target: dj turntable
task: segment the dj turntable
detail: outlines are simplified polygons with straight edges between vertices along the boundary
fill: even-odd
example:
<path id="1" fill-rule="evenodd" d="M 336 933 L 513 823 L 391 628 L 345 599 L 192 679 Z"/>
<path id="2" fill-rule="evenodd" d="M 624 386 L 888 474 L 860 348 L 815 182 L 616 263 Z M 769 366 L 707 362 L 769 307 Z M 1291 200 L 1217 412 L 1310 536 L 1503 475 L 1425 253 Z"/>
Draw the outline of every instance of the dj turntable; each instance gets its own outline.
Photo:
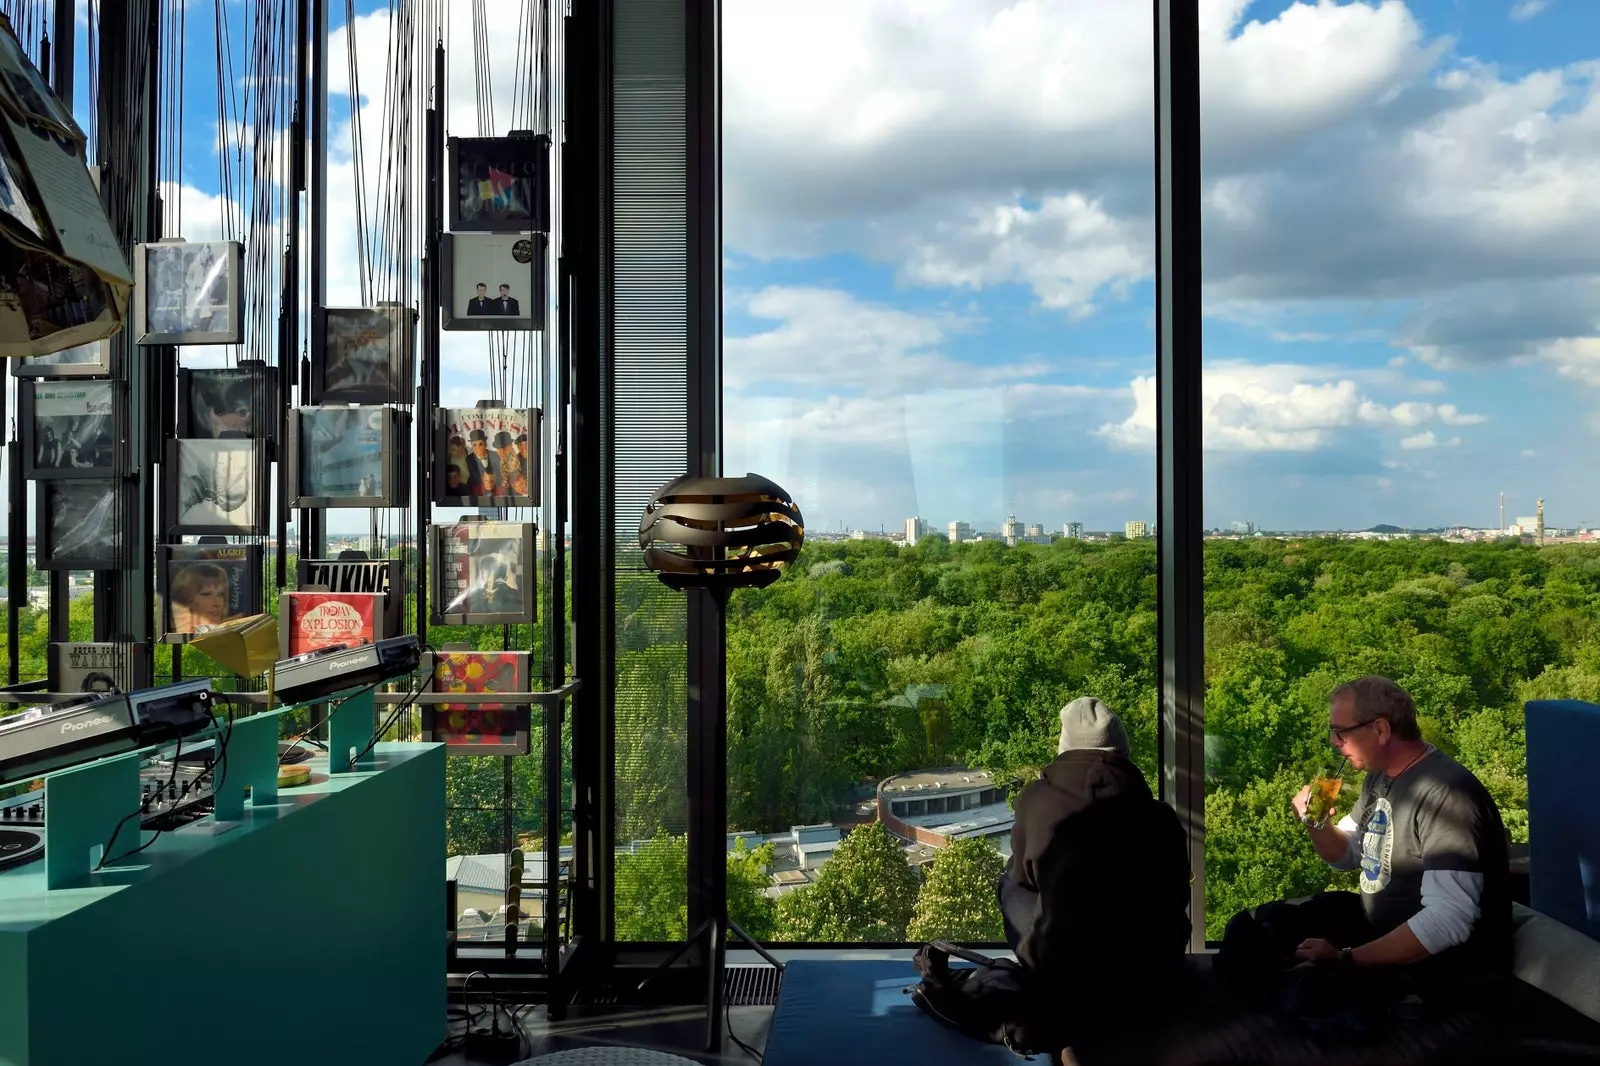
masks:
<path id="1" fill-rule="evenodd" d="M 0 827 L 0 871 L 28 863 L 44 856 L 44 828 L 7 827 Z"/>

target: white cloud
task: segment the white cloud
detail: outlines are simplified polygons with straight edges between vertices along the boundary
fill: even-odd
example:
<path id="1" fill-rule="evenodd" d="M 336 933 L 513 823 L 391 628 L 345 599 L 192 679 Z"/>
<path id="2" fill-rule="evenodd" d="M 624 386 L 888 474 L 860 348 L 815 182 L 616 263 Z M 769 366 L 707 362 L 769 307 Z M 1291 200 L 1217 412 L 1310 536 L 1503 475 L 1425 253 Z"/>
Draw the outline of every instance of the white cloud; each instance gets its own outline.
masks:
<path id="1" fill-rule="evenodd" d="M 1519 0 L 1510 8 L 1509 17 L 1514 21 L 1525 21 L 1533 18 L 1544 11 L 1548 5 L 1548 0 Z"/>
<path id="2" fill-rule="evenodd" d="M 1402 438 L 1400 442 L 1402 448 L 1406 450 L 1416 450 L 1431 449 L 1439 445 L 1435 435 L 1431 430 L 1411 436 Z"/>
<path id="3" fill-rule="evenodd" d="M 1537 457 L 1538 453 L 1535 449 L 1523 449 L 1520 454 L 1524 458 L 1533 458 Z"/>
<path id="4" fill-rule="evenodd" d="M 1366 395 L 1357 377 L 1364 376 L 1403 388 L 1406 379 L 1342 372 L 1338 369 L 1292 364 L 1258 364 L 1230 361 L 1208 362 L 1202 373 L 1204 446 L 1212 451 L 1310 451 L 1331 445 L 1341 431 L 1362 427 L 1380 430 L 1414 428 L 1436 421 L 1449 425 L 1470 425 L 1484 420 L 1484 416 L 1464 414 L 1455 407 L 1407 400 L 1389 406 Z M 1154 378 L 1141 376 L 1131 383 L 1135 409 L 1123 422 L 1102 424 L 1095 432 L 1121 447 L 1144 450 L 1153 446 L 1157 418 Z M 1405 448 L 1432 447 L 1437 443 L 1431 431 L 1406 438 L 1429 443 L 1402 443 Z"/>

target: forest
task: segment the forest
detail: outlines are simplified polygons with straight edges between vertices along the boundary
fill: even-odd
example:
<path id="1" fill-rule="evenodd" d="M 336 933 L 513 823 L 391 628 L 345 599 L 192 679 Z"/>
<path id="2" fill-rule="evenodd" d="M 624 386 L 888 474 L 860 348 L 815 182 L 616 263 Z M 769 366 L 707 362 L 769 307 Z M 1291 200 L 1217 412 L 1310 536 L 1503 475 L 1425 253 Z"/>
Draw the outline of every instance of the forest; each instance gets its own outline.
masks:
<path id="1" fill-rule="evenodd" d="M 1136 762 L 1156 784 L 1156 556 L 1154 540 L 1005 545 L 991 541 L 955 544 L 931 535 L 911 549 L 878 540 L 809 544 L 793 569 L 769 589 L 734 594 L 728 624 L 729 829 L 775 830 L 841 818 L 883 776 L 952 762 L 988 769 L 1021 785 L 1055 754 L 1059 707 L 1077 695 L 1099 695 L 1125 718 Z M 1288 798 L 1333 754 L 1327 740 L 1327 698 L 1336 683 L 1366 673 L 1389 675 L 1413 692 L 1427 738 L 1473 770 L 1492 792 L 1516 841 L 1528 838 L 1521 704 L 1533 698 L 1600 698 L 1600 546 L 1309 539 L 1256 538 L 1206 542 L 1207 935 L 1214 940 L 1230 915 L 1254 903 L 1354 883 L 1320 863 L 1291 812 Z M 618 693 L 619 843 L 681 824 L 682 763 L 670 710 L 671 644 L 624 638 L 618 673 L 640 696 L 631 716 Z M 841 849 L 817 883 L 784 896 L 770 920 L 780 940 L 920 939 L 933 925 L 915 915 L 918 882 L 893 863 L 869 862 Z M 954 916 L 985 907 L 996 862 L 963 850 L 937 859 L 921 889 L 950 897 L 957 864 L 976 882 L 939 907 Z M 666 632 L 671 601 L 619 585 L 621 622 L 640 635 Z M 657 935 L 660 923 L 641 913 L 636 931 L 619 883 L 618 934 Z M 643 852 L 619 862 L 619 882 L 645 873 Z M 1346 811 L 1361 777 L 1346 773 Z"/>
<path id="2" fill-rule="evenodd" d="M 1136 764 L 1156 783 L 1156 553 L 1154 540 L 1006 545 L 992 541 L 953 544 L 932 535 L 911 548 L 880 540 L 811 543 L 778 583 L 732 596 L 728 619 L 729 829 L 781 832 L 796 824 L 846 820 L 881 778 L 907 770 L 957 763 L 988 769 L 1019 787 L 1055 754 L 1059 707 L 1077 695 L 1097 695 L 1118 711 L 1129 728 Z M 1391 676 L 1415 695 L 1426 737 L 1474 771 L 1491 791 L 1515 840 L 1528 839 L 1521 704 L 1536 697 L 1600 700 L 1600 545 L 1255 538 L 1206 542 L 1206 927 L 1214 940 L 1231 914 L 1256 902 L 1353 884 L 1316 859 L 1288 799 L 1329 757 L 1327 697 L 1337 683 L 1368 672 Z M 684 599 L 635 566 L 617 574 L 615 767 L 616 929 L 622 939 L 670 939 L 684 935 Z M 923 873 L 912 870 L 881 826 L 852 831 L 814 884 L 772 900 L 763 895 L 771 846 L 730 854 L 730 907 L 756 936 L 795 941 L 998 939 L 991 889 L 1001 858 L 980 841 L 947 850 Z M 450 759 L 447 823 L 451 853 L 497 852 L 505 833 L 534 846 L 541 827 L 538 756 Z M 481 648 L 538 647 L 536 627 L 430 630 L 430 641 L 459 640 Z M 23 610 L 23 676 L 42 676 L 45 646 L 43 616 Z M 88 627 L 88 600 L 71 605 L 75 633 Z M 1347 773 L 1345 810 L 1361 780 Z M 188 650 L 184 670 L 200 670 L 202 657 Z"/>

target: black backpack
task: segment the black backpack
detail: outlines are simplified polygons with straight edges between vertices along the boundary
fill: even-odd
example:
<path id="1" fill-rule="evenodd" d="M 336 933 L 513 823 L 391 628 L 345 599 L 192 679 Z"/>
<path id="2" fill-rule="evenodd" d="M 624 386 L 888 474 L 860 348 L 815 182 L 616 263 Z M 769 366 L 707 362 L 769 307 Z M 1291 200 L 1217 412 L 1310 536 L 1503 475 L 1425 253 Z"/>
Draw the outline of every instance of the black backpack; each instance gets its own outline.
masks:
<path id="1" fill-rule="evenodd" d="M 980 1041 L 1003 1045 L 1024 1060 L 1036 1053 L 1054 1054 L 1054 1047 L 1032 1022 L 1030 973 L 1013 960 L 991 958 L 944 941 L 933 941 L 920 948 L 913 960 L 922 981 L 905 989 L 919 1009 L 948 1027 Z M 950 967 L 951 956 L 973 964 L 969 967 Z"/>

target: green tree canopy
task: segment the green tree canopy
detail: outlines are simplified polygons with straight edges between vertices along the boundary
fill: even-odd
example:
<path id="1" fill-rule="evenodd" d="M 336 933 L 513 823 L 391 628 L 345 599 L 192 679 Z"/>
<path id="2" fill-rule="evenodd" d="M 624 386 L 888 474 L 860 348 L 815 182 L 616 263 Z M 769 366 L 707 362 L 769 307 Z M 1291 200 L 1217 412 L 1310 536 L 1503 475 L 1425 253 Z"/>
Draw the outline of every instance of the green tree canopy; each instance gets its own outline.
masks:
<path id="1" fill-rule="evenodd" d="M 927 878 L 919 893 L 907 934 L 909 941 L 920 942 L 942 939 L 959 942 L 993 942 L 1004 940 L 1004 929 L 996 893 L 996 883 L 1004 868 L 1004 859 L 985 839 L 975 837 L 955 840 L 937 854 Z"/>
<path id="2" fill-rule="evenodd" d="M 842 841 L 813 884 L 781 897 L 778 904 L 779 933 L 784 940 L 853 942 L 872 941 L 904 941 L 914 910 L 920 883 L 916 872 L 908 865 L 900 843 L 877 822 L 856 828 Z"/>

